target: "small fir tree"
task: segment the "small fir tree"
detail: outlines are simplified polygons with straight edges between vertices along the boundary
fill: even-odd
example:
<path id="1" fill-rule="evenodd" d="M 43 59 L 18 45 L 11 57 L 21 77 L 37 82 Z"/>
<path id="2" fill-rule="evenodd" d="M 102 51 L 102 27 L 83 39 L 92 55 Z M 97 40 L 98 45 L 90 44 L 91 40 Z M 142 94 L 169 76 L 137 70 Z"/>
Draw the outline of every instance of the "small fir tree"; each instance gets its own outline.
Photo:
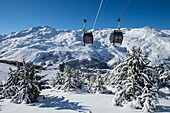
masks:
<path id="1" fill-rule="evenodd" d="M 55 78 L 53 78 L 53 82 L 52 83 L 53 87 L 57 88 L 58 90 L 62 90 L 68 92 L 66 91 L 71 91 L 79 89 L 83 88 L 82 87 L 84 82 L 81 75 L 82 75 L 80 71 L 81 70 L 74 69 L 67 65 L 65 65 L 64 72 L 57 72 L 57 74 Z"/>
<path id="2" fill-rule="evenodd" d="M 95 76 L 94 74 L 90 73 L 89 73 L 85 76 L 86 86 L 87 86 L 86 91 L 89 93 L 93 93 L 93 87 Z"/>
<path id="3" fill-rule="evenodd" d="M 61 71 L 57 72 L 56 76 L 54 77 L 56 78 L 52 78 L 52 86 L 59 90 L 61 89 L 64 84 L 65 78 L 63 72 L 59 72 Z"/>
<path id="4" fill-rule="evenodd" d="M 75 80 L 74 75 L 75 73 L 73 72 L 75 72 L 70 66 L 66 65 L 64 71 L 64 79 L 65 77 L 64 82 L 62 89 L 63 90 L 67 92 L 68 91 L 76 90 L 77 88 L 75 82 L 74 78 Z"/>
<path id="5" fill-rule="evenodd" d="M 104 81 L 101 73 L 98 71 L 96 75 L 96 79 L 94 83 L 94 88 L 93 93 L 99 92 L 100 93 L 106 93 L 107 89 L 106 91 L 106 87 L 104 87 Z"/>

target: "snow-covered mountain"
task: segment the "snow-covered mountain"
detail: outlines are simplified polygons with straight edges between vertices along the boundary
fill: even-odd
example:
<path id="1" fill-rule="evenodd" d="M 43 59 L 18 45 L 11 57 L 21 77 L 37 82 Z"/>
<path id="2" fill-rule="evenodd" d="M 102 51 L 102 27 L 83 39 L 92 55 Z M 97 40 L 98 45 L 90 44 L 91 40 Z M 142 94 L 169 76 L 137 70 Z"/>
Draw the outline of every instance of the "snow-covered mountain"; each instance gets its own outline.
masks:
<path id="1" fill-rule="evenodd" d="M 134 46 L 140 47 L 148 56 L 153 63 L 157 62 L 162 59 L 165 60 L 170 60 L 170 30 L 157 30 L 149 27 L 128 29 L 126 28 L 122 28 L 124 36 L 123 44 L 114 46 L 109 43 L 109 38 L 110 34 L 115 30 L 113 29 L 92 29 L 94 37 L 94 44 L 92 45 L 82 46 L 82 30 L 64 30 L 56 29 L 46 26 L 38 26 L 19 32 L 14 32 L 10 34 L 4 35 L 0 35 L 0 59 L 12 60 L 21 61 L 24 59 L 27 61 L 32 61 L 37 64 L 45 63 L 47 67 L 48 66 L 55 66 L 62 61 L 69 62 L 76 62 L 77 65 L 93 65 L 106 66 L 106 64 L 111 65 L 119 59 L 123 59 L 127 50 Z"/>

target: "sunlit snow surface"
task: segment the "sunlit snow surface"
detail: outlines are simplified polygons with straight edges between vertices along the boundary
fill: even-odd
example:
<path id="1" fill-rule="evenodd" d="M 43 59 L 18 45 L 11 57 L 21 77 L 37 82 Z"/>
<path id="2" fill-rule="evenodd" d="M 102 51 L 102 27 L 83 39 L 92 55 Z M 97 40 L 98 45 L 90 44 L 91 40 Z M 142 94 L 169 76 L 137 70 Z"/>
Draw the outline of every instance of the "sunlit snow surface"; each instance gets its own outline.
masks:
<path id="1" fill-rule="evenodd" d="M 47 68 L 49 65 L 55 67 L 55 65 L 62 61 L 68 61 L 77 59 L 81 60 L 82 59 L 94 58 L 100 61 L 108 63 L 110 65 L 117 61 L 119 59 L 123 59 L 127 50 L 128 50 L 133 46 L 141 47 L 141 48 L 147 55 L 152 62 L 152 63 L 156 63 L 162 59 L 170 60 L 170 30 L 157 30 L 149 27 L 139 28 L 128 29 L 124 28 L 122 29 L 124 38 L 122 45 L 117 45 L 113 46 L 113 45 L 109 43 L 109 38 L 110 34 L 115 30 L 113 29 L 95 29 L 97 30 L 92 29 L 94 37 L 94 44 L 92 45 L 82 46 L 82 30 L 62 30 L 56 29 L 46 26 L 38 26 L 19 32 L 8 34 L 0 37 L 0 59 L 14 60 L 21 61 L 24 59 L 27 61 L 32 61 L 35 63 L 39 64 L 42 62 L 46 62 Z"/>

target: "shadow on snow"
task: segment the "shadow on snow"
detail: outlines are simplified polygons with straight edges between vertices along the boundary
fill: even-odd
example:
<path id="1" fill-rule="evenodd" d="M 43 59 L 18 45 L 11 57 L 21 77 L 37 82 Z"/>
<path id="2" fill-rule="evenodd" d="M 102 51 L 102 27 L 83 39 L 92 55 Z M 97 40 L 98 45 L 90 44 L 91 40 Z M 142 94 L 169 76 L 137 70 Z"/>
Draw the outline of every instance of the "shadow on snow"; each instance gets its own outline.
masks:
<path id="1" fill-rule="evenodd" d="M 72 110 L 80 112 L 87 111 L 89 111 L 89 109 L 84 108 L 87 106 L 78 105 L 81 103 L 77 102 L 70 102 L 70 101 L 65 99 L 65 97 L 61 96 L 63 97 L 53 96 L 47 96 L 43 99 L 40 99 L 38 102 L 30 104 L 30 106 L 37 106 L 41 108 L 53 108 L 57 110 Z"/>
<path id="2" fill-rule="evenodd" d="M 168 99 L 170 98 L 170 94 L 165 92 L 159 91 L 159 98 Z"/>
<path id="3" fill-rule="evenodd" d="M 158 105 L 156 109 L 157 109 L 156 112 L 167 112 L 168 113 L 169 112 L 170 113 L 170 106 L 166 106 Z"/>

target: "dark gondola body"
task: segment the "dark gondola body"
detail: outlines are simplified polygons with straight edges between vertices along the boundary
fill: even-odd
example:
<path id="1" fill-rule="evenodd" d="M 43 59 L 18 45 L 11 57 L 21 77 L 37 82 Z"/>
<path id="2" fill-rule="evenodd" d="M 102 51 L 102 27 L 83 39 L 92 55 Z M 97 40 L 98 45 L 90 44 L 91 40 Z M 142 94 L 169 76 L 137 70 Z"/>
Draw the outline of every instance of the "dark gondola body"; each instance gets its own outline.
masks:
<path id="1" fill-rule="evenodd" d="M 123 38 L 123 34 L 121 30 L 120 29 L 120 18 L 117 19 L 118 25 L 118 30 L 114 30 L 114 33 L 111 33 L 110 38 L 110 43 L 116 44 L 114 43 L 122 44 Z"/>
<path id="2" fill-rule="evenodd" d="M 93 44 L 93 36 L 92 32 L 85 32 L 83 35 L 83 45 L 88 44 Z"/>
<path id="3" fill-rule="evenodd" d="M 110 43 L 114 43 L 113 44 L 117 43 L 122 44 L 123 39 L 123 35 L 122 31 L 118 30 L 114 30 L 114 33 L 111 33 L 110 38 Z"/>

